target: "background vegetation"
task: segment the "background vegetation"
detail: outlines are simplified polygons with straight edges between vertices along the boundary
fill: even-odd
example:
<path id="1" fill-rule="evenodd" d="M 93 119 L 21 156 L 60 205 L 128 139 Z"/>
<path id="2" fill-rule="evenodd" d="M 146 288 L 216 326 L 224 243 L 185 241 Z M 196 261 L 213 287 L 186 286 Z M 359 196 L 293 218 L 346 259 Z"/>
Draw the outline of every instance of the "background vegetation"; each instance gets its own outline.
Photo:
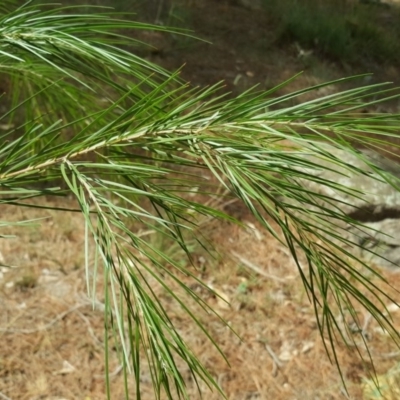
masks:
<path id="1" fill-rule="evenodd" d="M 303 47 L 307 49 L 314 49 L 317 54 L 342 62 L 367 64 L 372 62 L 387 63 L 395 63 L 399 61 L 399 43 L 398 38 L 400 34 L 398 22 L 400 17 L 399 9 L 378 2 L 364 3 L 353 1 L 324 1 L 308 0 L 300 2 L 291 0 L 279 1 L 265 1 L 267 11 L 271 14 L 276 22 L 282 44 L 295 40 Z"/>

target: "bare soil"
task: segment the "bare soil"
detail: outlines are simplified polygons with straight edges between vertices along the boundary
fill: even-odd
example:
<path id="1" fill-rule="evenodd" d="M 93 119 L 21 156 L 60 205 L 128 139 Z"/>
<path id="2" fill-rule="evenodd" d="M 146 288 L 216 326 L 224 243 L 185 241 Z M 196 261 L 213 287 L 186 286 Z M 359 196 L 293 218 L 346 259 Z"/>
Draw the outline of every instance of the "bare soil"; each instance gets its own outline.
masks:
<path id="1" fill-rule="evenodd" d="M 200 317 L 229 359 L 228 366 L 205 337 L 195 329 L 193 324 L 159 287 L 157 292 L 188 343 L 209 368 L 231 400 L 269 399 L 273 400 L 365 399 L 364 381 L 373 370 L 371 365 L 362 363 L 351 347 L 338 343 L 337 354 L 348 391 L 347 395 L 336 367 L 329 359 L 324 348 L 312 309 L 299 277 L 298 270 L 287 249 L 266 232 L 238 202 L 220 206 L 241 219 L 246 228 L 227 223 L 212 222 L 205 226 L 205 231 L 223 256 L 214 259 L 195 249 L 198 265 L 198 276 L 219 294 L 221 298 L 199 291 L 236 332 L 238 336 L 214 318 Z M 1 220 L 14 221 L 41 218 L 37 227 L 18 227 L 2 229 L 2 234 L 13 234 L 16 238 L 0 239 L 0 263 L 9 266 L 0 268 L 0 398 L 16 400 L 90 400 L 105 399 L 104 322 L 101 271 L 95 279 L 98 285 L 97 297 L 94 303 L 87 294 L 84 257 L 84 225 L 80 213 L 51 211 L 35 208 L 21 208 L 1 205 Z M 311 62 L 300 57 L 295 43 L 284 46 L 276 42 L 268 17 L 261 12 L 222 1 L 203 0 L 193 3 L 188 14 L 191 25 L 199 36 L 214 43 L 197 42 L 177 36 L 165 37 L 157 33 L 146 36 L 157 48 L 144 55 L 170 69 L 175 69 L 186 63 L 181 76 L 196 85 L 207 85 L 223 79 L 228 89 L 236 93 L 258 83 L 261 89 L 269 88 L 303 70 L 304 74 L 293 85 L 304 86 L 360 72 L 376 72 L 375 81 L 398 79 L 399 67 L 375 65 L 350 67 L 338 61 L 316 59 Z M 374 360 L 377 374 L 383 374 L 400 362 L 400 354 L 393 346 L 390 339 L 364 310 L 360 310 L 359 315 Z M 123 399 L 123 377 L 117 355 L 111 350 L 111 399 Z M 74 209 L 77 205 L 72 198 L 49 199 L 44 204 Z M 400 286 L 400 274 L 382 269 L 383 274 L 395 288 Z M 143 399 L 154 399 L 150 380 L 143 377 Z M 394 324 L 400 328 L 400 311 L 392 304 L 385 304 L 393 312 Z M 187 384 L 193 399 L 200 398 L 192 381 Z M 203 390 L 205 399 L 220 399 L 221 395 Z M 398 103 L 391 103 L 384 111 L 398 111 Z M 399 293 L 393 293 L 394 300 L 400 301 Z M 392 382 L 392 393 L 396 391 L 396 384 Z M 135 398 L 132 381 L 131 399 Z M 36 200 L 29 204 L 43 204 Z M 391 400 L 395 395 L 385 394 Z"/>

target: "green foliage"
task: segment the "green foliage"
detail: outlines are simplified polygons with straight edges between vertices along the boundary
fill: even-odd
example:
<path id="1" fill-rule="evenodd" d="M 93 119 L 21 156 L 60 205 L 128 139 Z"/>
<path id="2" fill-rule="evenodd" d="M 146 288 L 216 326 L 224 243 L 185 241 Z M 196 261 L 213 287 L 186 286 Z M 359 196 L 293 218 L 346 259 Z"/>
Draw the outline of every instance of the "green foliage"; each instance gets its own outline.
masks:
<path id="1" fill-rule="evenodd" d="M 282 40 L 296 41 L 307 49 L 314 49 L 323 54 L 336 60 L 351 62 L 375 61 L 384 62 L 395 62 L 399 61 L 400 47 L 398 39 L 400 33 L 398 21 L 400 16 L 400 11 L 394 7 L 389 10 L 379 5 L 366 5 L 348 1 L 327 0 L 323 1 L 317 0 L 267 0 L 265 4 L 266 9 L 277 22 L 280 35 Z"/>
<path id="2" fill-rule="evenodd" d="M 8 89 L 3 99 L 9 106 L 9 112 L 6 116 L 8 124 L 14 124 L 14 119 L 29 121 L 39 120 L 54 123 L 60 119 L 65 121 L 72 120 L 82 128 L 89 125 L 104 126 L 114 119 L 116 114 L 121 113 L 119 107 L 128 106 L 140 99 L 150 90 L 163 91 L 164 79 L 175 80 L 176 78 L 157 66 L 137 57 L 131 52 L 123 50 L 121 45 L 131 49 L 143 44 L 133 38 L 126 36 L 127 31 L 149 29 L 150 25 L 120 19 L 118 14 L 111 18 L 112 14 L 101 8 L 94 8 L 92 13 L 83 15 L 77 14 L 75 7 L 65 7 L 60 9 L 48 8 L 41 12 L 34 6 L 28 6 L 8 12 L 0 16 L 0 32 L 3 50 L 0 54 L 0 68 L 3 78 L 8 77 Z M 25 138 L 30 141 L 30 150 L 37 152 L 51 140 L 61 144 L 72 130 L 66 127 L 56 138 L 46 135 L 39 136 L 30 123 L 20 126 L 17 132 L 25 131 Z M 169 101 L 167 92 L 164 97 L 146 107 L 148 115 L 160 112 L 163 104 Z M 112 105 L 113 113 L 103 113 L 104 106 Z M 29 107 L 16 107 L 24 101 L 29 101 Z M 154 30 L 165 30 L 165 28 L 154 26 Z M 147 78 L 152 73 L 152 79 Z"/>
<path id="3" fill-rule="evenodd" d="M 263 226 L 291 251 L 315 312 L 319 328 L 328 352 L 336 361 L 335 336 L 344 336 L 335 317 L 334 307 L 350 314 L 349 324 L 360 324 L 353 306 L 357 303 L 363 305 L 399 345 L 399 335 L 386 313 L 383 300 L 389 297 L 353 266 L 357 261 L 379 277 L 369 265 L 346 251 L 341 244 L 349 244 L 332 227 L 337 223 L 358 224 L 340 211 L 340 204 L 330 209 L 321 206 L 320 200 L 336 203 L 302 187 L 298 179 L 315 181 L 358 197 L 362 194 L 333 182 L 323 181 L 305 171 L 319 167 L 303 154 L 332 161 L 350 173 L 358 171 L 354 167 L 326 152 L 319 142 L 326 141 L 361 158 L 350 142 L 380 148 L 387 138 L 397 134 L 399 116 L 371 114 L 366 119 L 356 110 L 398 96 L 398 90 L 381 85 L 362 86 L 289 106 L 291 101 L 325 86 L 349 81 L 341 80 L 305 89 L 279 97 L 274 93 L 289 81 L 267 92 L 249 91 L 233 99 L 227 99 L 218 85 L 204 89 L 194 89 L 180 82 L 177 77 L 119 47 L 133 43 L 123 32 L 127 29 L 162 29 L 154 26 L 122 20 L 99 9 L 89 15 L 28 4 L 21 8 L 0 14 L 0 66 L 2 75 L 9 74 L 11 95 L 6 112 L 0 118 L 5 129 L 0 138 L 0 203 L 26 207 L 26 199 L 33 197 L 73 195 L 84 217 L 87 237 L 86 270 L 89 293 L 94 293 L 98 268 L 104 273 L 106 327 L 117 341 L 125 371 L 132 371 L 138 399 L 142 372 L 146 367 L 150 371 L 156 398 L 188 398 L 183 369 L 188 369 L 194 381 L 202 380 L 216 390 L 221 390 L 212 376 L 191 351 L 170 319 L 154 288 L 161 287 L 193 320 L 214 345 L 219 347 L 200 322 L 202 318 L 187 307 L 187 297 L 191 298 L 207 313 L 215 312 L 182 280 L 183 276 L 200 284 L 191 266 L 190 243 L 198 239 L 202 217 L 233 220 L 218 209 L 191 196 L 201 182 L 201 172 L 209 171 L 231 195 L 240 198 Z M 139 233 L 141 229 L 155 231 L 166 238 L 161 243 L 174 243 L 187 258 L 188 264 L 172 258 L 171 249 Z M 205 185 L 202 196 L 222 196 L 218 188 Z M 89 237 L 95 242 L 95 262 L 92 266 Z M 396 178 L 381 174 L 381 178 L 398 188 Z M 300 257 L 307 259 L 308 271 L 300 267 Z M 165 283 L 166 275 L 175 283 L 174 289 Z M 364 137 L 364 132 L 374 132 L 376 139 Z M 109 350 L 108 335 L 105 335 L 106 355 Z M 271 226 L 271 219 L 279 226 L 278 232 Z M 288 139 L 293 147 L 282 145 Z M 8 225 L 7 221 L 0 221 L 0 226 Z"/>

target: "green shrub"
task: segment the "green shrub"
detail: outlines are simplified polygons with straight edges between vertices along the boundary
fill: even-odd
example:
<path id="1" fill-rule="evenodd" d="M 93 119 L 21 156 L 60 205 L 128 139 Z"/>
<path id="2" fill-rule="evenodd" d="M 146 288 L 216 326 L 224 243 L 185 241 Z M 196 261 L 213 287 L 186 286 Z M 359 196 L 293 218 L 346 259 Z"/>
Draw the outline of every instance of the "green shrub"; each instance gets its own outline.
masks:
<path id="1" fill-rule="evenodd" d="M 276 22 L 280 38 L 284 41 L 297 41 L 302 47 L 315 49 L 322 54 L 337 60 L 355 62 L 362 62 L 366 60 L 373 60 L 379 62 L 397 62 L 400 56 L 399 25 L 400 11 L 396 8 L 391 9 L 389 19 L 385 9 L 375 5 L 361 5 L 354 2 L 344 1 L 340 2 L 329 0 L 324 1 L 314 0 L 267 0 L 265 4 L 266 10 Z"/>

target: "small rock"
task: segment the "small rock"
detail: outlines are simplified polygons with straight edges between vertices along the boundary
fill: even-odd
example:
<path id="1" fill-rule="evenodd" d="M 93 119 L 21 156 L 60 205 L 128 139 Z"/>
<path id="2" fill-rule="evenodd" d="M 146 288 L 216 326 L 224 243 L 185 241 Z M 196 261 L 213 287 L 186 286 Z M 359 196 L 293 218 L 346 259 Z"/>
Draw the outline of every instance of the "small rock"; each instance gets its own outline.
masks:
<path id="1" fill-rule="evenodd" d="M 305 149 L 304 158 L 316 164 L 314 168 L 297 168 L 302 172 L 306 173 L 318 178 L 314 180 L 302 178 L 297 181 L 312 192 L 329 198 L 333 201 L 318 200 L 321 206 L 340 212 L 363 224 L 361 228 L 347 225 L 343 223 L 335 221 L 335 224 L 341 228 L 340 235 L 342 236 L 344 232 L 347 239 L 354 243 L 353 250 L 366 261 L 385 267 L 400 267 L 400 191 L 387 182 L 383 177 L 400 182 L 400 165 L 370 150 L 362 150 L 356 155 L 326 144 L 319 144 L 319 154 L 315 154 L 314 148 Z M 348 189 L 344 191 L 322 183 L 328 181 Z M 345 161 L 351 169 L 344 168 L 339 163 Z M 378 172 L 371 167 L 369 163 L 378 168 Z"/>

